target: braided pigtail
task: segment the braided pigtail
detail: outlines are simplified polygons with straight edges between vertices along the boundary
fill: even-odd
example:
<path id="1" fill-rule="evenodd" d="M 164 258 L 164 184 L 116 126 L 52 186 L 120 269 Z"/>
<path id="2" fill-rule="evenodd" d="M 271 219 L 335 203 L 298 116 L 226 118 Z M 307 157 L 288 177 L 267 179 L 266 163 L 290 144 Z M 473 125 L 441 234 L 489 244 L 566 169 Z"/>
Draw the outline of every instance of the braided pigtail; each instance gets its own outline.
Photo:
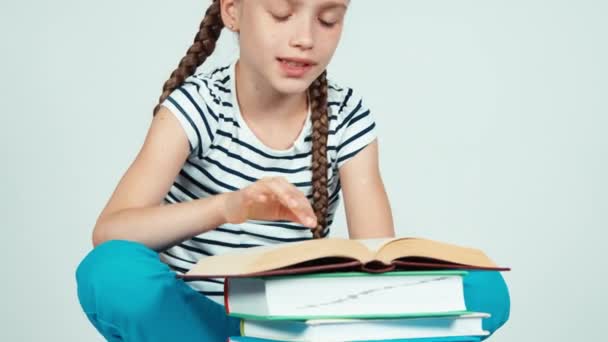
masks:
<path id="1" fill-rule="evenodd" d="M 327 99 L 327 71 L 324 71 L 311 85 L 308 90 L 311 101 L 312 143 L 312 176 L 313 198 L 313 209 L 317 218 L 317 225 L 313 230 L 313 238 L 318 239 L 326 226 L 326 216 L 328 208 L 328 187 L 327 172 L 328 166 L 327 151 L 328 131 L 329 123 Z"/>
<path id="2" fill-rule="evenodd" d="M 153 115 L 155 115 L 160 108 L 161 103 L 178 87 L 183 83 L 186 78 L 194 74 L 196 70 L 213 52 L 220 35 L 221 31 L 224 26 L 221 16 L 220 0 L 214 0 L 206 12 L 205 16 L 200 25 L 199 30 L 194 39 L 193 43 L 185 55 L 180 62 L 176 70 L 175 69 L 163 86 L 163 90 L 158 103 L 154 108 Z"/>
<path id="3" fill-rule="evenodd" d="M 313 230 L 313 238 L 319 238 L 326 225 L 326 216 L 328 208 L 327 151 L 327 143 L 329 122 L 327 100 L 327 89 L 326 70 L 311 84 L 308 90 L 308 94 L 311 100 L 312 142 L 312 175 L 313 197 L 313 208 L 319 224 Z M 204 17 L 192 45 L 163 86 L 162 93 L 152 115 L 157 113 L 162 102 L 178 87 L 183 83 L 186 78 L 192 75 L 201 64 L 212 54 L 224 26 L 221 16 L 220 0 L 213 0 Z"/>

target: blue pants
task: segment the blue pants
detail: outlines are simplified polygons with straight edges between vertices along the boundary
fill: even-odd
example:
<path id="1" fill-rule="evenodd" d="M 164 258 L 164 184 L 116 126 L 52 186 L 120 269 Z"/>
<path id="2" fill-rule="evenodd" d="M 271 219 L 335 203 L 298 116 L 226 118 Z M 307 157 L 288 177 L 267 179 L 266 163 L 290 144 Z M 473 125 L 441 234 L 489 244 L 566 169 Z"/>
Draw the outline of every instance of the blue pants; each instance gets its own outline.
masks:
<path id="1" fill-rule="evenodd" d="M 222 306 L 189 287 L 184 281 L 175 277 L 175 273 L 159 259 L 158 253 L 140 243 L 122 240 L 112 240 L 99 245 L 86 256 L 77 268 L 76 275 L 79 301 L 85 314 L 98 331 L 109 341 L 178 341 L 182 342 L 197 341 L 226 341 L 227 336 L 239 336 L 239 319 L 227 316 Z M 492 313 L 491 317 L 484 320 L 484 329 L 493 332 L 505 323 L 509 316 L 510 304 L 508 289 L 500 273 L 492 271 L 471 271 L 464 279 L 465 299 L 468 310 Z"/>

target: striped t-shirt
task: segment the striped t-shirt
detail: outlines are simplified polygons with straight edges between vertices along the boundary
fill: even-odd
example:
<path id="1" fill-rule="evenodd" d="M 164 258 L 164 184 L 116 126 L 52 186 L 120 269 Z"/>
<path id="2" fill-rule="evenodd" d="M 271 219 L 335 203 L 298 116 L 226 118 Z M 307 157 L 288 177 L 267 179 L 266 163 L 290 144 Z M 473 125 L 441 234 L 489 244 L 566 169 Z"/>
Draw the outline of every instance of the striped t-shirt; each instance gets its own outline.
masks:
<path id="1" fill-rule="evenodd" d="M 164 200 L 165 204 L 188 201 L 244 188 L 259 179 L 272 176 L 283 176 L 306 195 L 312 204 L 311 135 L 310 109 L 305 125 L 290 149 L 278 150 L 267 146 L 258 139 L 243 120 L 235 94 L 235 61 L 229 64 L 205 73 L 198 73 L 187 78 L 163 103 L 178 119 L 188 138 L 190 149 L 190 154 Z M 196 261 L 204 257 L 226 253 L 235 249 L 313 239 L 309 228 L 295 222 L 250 220 L 240 224 L 223 224 L 214 229 L 182 242 L 160 253 L 161 259 L 180 275 L 190 269 Z M 376 138 L 376 128 L 374 119 L 358 94 L 350 88 L 338 86 L 328 78 L 328 104 L 330 117 L 328 143 L 328 184 L 329 204 L 326 221 L 328 226 L 322 233 L 323 238 L 328 235 L 340 197 L 340 183 L 338 170 L 346 161 Z M 187 281 L 191 287 L 218 303 L 223 304 L 223 279 L 210 279 L 198 281 Z"/>

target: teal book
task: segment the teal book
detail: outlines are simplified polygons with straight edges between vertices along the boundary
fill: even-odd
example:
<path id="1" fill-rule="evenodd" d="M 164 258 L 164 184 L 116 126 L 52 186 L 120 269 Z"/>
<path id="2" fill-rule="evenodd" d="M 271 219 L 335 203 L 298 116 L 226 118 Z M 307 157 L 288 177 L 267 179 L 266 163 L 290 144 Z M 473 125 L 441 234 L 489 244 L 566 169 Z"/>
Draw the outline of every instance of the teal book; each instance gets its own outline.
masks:
<path id="1" fill-rule="evenodd" d="M 319 273 L 282 276 L 273 276 L 229 278 L 224 282 L 225 308 L 228 315 L 250 320 L 301 320 L 343 318 L 361 319 L 451 316 L 467 313 L 464 297 L 463 278 L 468 272 L 461 270 L 395 271 L 382 273 L 350 272 Z"/>

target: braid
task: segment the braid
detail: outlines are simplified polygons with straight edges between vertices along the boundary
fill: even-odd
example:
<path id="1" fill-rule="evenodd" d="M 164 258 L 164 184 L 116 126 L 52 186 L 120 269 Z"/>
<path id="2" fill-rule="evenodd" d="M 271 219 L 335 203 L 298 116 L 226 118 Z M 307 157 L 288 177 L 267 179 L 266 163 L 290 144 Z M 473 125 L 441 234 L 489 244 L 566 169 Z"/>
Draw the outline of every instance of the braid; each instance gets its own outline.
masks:
<path id="1" fill-rule="evenodd" d="M 185 55 L 180 62 L 177 69 L 173 71 L 169 78 L 163 86 L 162 94 L 159 99 L 159 103 L 154 107 L 153 115 L 155 115 L 160 108 L 160 104 L 178 87 L 183 83 L 185 79 L 193 74 L 196 70 L 213 52 L 222 29 L 224 25 L 221 16 L 220 0 L 214 0 L 206 12 L 205 16 L 200 25 L 199 30 L 194 39 L 193 43 Z"/>
<path id="2" fill-rule="evenodd" d="M 313 207 L 318 224 L 313 230 L 313 238 L 320 238 L 322 232 L 326 226 L 326 216 L 328 207 L 327 154 L 327 143 L 329 120 L 328 115 L 326 70 L 311 84 L 308 90 L 308 94 L 311 100 L 312 142 L 312 175 L 313 197 Z M 186 78 L 192 75 L 201 64 L 213 53 L 217 41 L 224 26 L 221 16 L 220 0 L 213 0 L 202 21 L 193 43 L 175 70 L 171 73 L 170 77 L 163 86 L 162 93 L 153 112 L 154 116 L 160 108 L 161 103 L 178 87 L 183 83 Z"/>
<path id="3" fill-rule="evenodd" d="M 317 218 L 318 225 L 313 229 L 313 238 L 318 239 L 326 226 L 326 216 L 328 208 L 328 189 L 327 170 L 328 166 L 327 157 L 327 147 L 329 119 L 328 115 L 327 94 L 327 71 L 324 71 L 311 85 L 308 90 L 311 100 L 312 142 L 312 175 L 313 197 L 313 209 Z"/>

